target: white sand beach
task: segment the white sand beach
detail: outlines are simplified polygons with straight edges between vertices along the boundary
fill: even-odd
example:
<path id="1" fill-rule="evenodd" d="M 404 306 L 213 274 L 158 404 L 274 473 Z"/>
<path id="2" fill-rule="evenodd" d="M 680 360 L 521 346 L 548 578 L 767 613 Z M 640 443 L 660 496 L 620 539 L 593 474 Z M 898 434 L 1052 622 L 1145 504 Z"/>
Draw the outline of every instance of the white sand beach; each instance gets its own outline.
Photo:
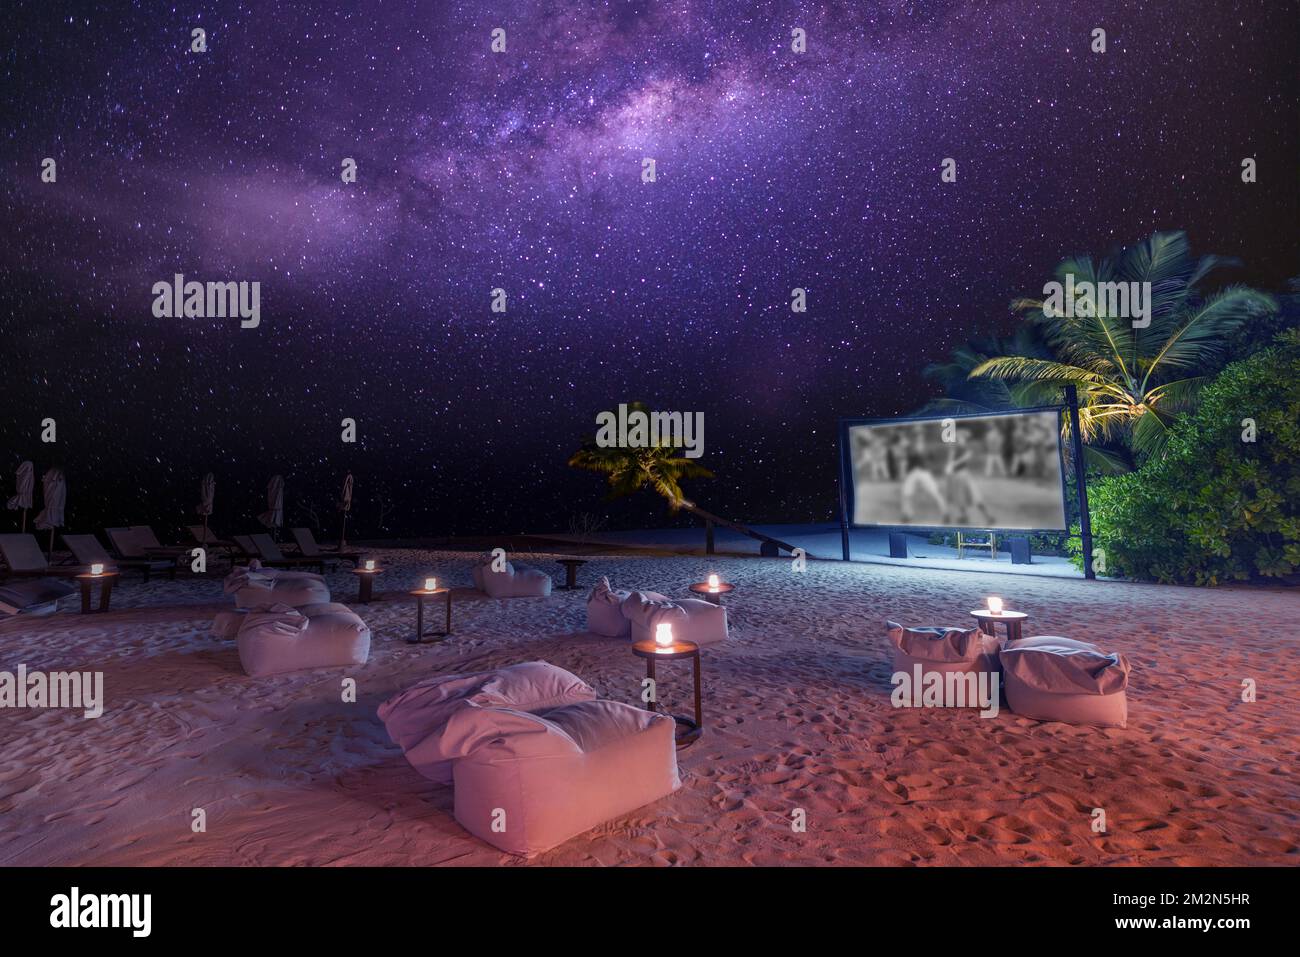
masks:
<path id="1" fill-rule="evenodd" d="M 633 554 L 590 555 L 578 578 L 585 588 L 540 599 L 491 600 L 471 589 L 467 553 L 394 550 L 375 553 L 387 567 L 373 604 L 355 606 L 356 578 L 343 569 L 328 576 L 336 600 L 353 605 L 374 631 L 367 665 L 250 679 L 241 669 L 234 642 L 208 634 L 214 613 L 232 607 L 217 578 L 123 583 L 106 614 L 81 616 L 72 600 L 56 616 L 0 623 L 0 669 L 104 671 L 106 711 L 96 720 L 66 709 L 0 711 L 0 865 L 514 865 L 523 863 L 469 836 L 451 817 L 452 791 L 420 778 L 389 739 L 375 712 L 382 700 L 424 677 L 541 659 L 575 672 L 605 697 L 637 704 L 643 665 L 622 641 L 584 633 L 586 589 L 603 573 L 618 587 L 654 589 L 684 598 L 688 584 L 715 570 L 738 587 L 727 599 L 732 638 L 703 652 L 705 735 L 679 754 L 682 790 L 535 858 L 532 864 L 1167 865 L 1300 864 L 1300 789 L 1297 785 L 1300 599 L 1283 589 L 1199 589 L 815 561 L 797 575 L 788 560 Z M 896 710 L 890 705 L 890 653 L 883 622 L 966 625 L 989 593 L 1032 615 L 1026 633 L 1077 637 L 1126 654 L 1131 664 L 1128 729 L 1096 730 L 1002 714 L 989 720 L 958 710 Z M 407 592 L 427 573 L 455 582 L 454 637 L 439 645 L 408 645 L 416 612 Z M 660 693 L 669 709 L 689 710 L 690 666 L 660 666 Z M 343 677 L 357 678 L 358 702 L 341 701 Z M 552 555 L 528 560 L 563 581 Z M 791 831 L 794 808 L 807 810 L 807 832 Z M 1107 833 L 1092 832 L 1094 807 L 1106 811 Z M 1258 682 L 1258 701 L 1241 701 L 1246 677 Z M 206 810 L 206 833 L 190 830 L 195 808 Z"/>

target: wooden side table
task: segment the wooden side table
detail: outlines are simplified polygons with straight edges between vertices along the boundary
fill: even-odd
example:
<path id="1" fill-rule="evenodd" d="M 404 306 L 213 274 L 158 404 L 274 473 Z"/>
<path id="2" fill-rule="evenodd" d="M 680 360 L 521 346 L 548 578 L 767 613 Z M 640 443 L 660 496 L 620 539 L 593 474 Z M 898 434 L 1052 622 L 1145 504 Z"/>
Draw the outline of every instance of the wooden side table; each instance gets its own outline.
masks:
<path id="1" fill-rule="evenodd" d="M 355 568 L 350 571 L 359 578 L 359 595 L 357 601 L 362 604 L 368 603 L 372 601 L 374 579 L 385 570 L 377 567 L 373 569 Z"/>
<path id="2" fill-rule="evenodd" d="M 685 748 L 699 739 L 703 732 L 701 698 L 701 669 L 699 644 L 686 640 L 676 640 L 668 647 L 659 646 L 654 639 L 646 639 L 633 643 L 632 648 L 634 655 L 646 659 L 647 677 L 655 682 L 655 699 L 650 710 L 658 711 L 658 688 L 656 676 L 656 662 L 663 660 L 679 660 L 689 658 L 693 660 L 694 670 L 694 719 L 676 715 L 670 715 L 676 723 L 675 741 L 678 749 Z"/>
<path id="3" fill-rule="evenodd" d="M 721 596 L 734 590 L 735 586 L 729 583 L 720 583 L 716 588 L 710 586 L 706 581 L 688 586 L 691 592 L 716 605 L 721 605 Z"/>
<path id="4" fill-rule="evenodd" d="M 582 565 L 586 564 L 586 560 L 578 559 L 558 559 L 557 563 L 563 565 L 566 570 L 566 580 L 564 585 L 558 586 L 558 590 L 573 590 L 577 588 L 576 579 L 576 569 Z"/>
<path id="5" fill-rule="evenodd" d="M 971 610 L 971 615 L 977 618 L 980 627 L 986 634 L 996 637 L 996 625 L 1000 622 L 1005 623 L 1008 641 L 1020 639 L 1022 635 L 1022 624 L 1029 616 L 1024 612 L 1005 610 L 995 613 L 985 609 Z"/>
<path id="6" fill-rule="evenodd" d="M 81 607 L 81 614 L 89 614 L 93 611 L 104 612 L 109 611 L 112 590 L 115 581 L 119 574 L 115 571 L 106 571 L 98 575 L 87 573 L 83 573 L 76 575 L 80 587 Z M 96 581 L 100 582 L 99 605 L 97 609 L 92 608 L 92 584 Z"/>
<path id="7" fill-rule="evenodd" d="M 413 637 L 407 639 L 408 643 L 414 644 L 423 642 L 427 638 L 437 641 L 444 640 L 451 635 L 452 629 L 451 625 L 452 601 L 450 588 L 439 588 L 434 590 L 418 589 L 408 592 L 417 600 L 417 617 L 415 633 Z M 425 600 L 440 594 L 445 594 L 445 629 L 441 631 L 424 631 L 424 608 Z"/>

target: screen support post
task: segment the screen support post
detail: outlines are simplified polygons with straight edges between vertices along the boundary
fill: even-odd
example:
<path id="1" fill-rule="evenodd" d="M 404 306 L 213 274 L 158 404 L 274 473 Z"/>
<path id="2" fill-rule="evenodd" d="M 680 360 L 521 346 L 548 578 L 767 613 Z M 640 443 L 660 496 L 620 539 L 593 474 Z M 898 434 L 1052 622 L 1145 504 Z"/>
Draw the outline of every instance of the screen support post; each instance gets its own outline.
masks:
<path id="1" fill-rule="evenodd" d="M 839 496 L 839 513 L 842 549 L 842 558 L 845 562 L 850 561 L 850 546 L 845 483 L 847 479 L 847 464 L 845 458 L 845 441 L 842 437 L 840 444 L 840 465 L 838 486 Z"/>
<path id="2" fill-rule="evenodd" d="M 1086 485 L 1086 470 L 1083 457 L 1084 453 L 1080 429 L 1077 389 L 1074 384 L 1068 384 L 1064 387 L 1068 411 L 1071 433 L 1077 496 L 1080 513 L 1080 524 L 1085 578 L 1090 580 L 1096 577 L 1093 565 L 1093 550 L 1089 508 Z"/>

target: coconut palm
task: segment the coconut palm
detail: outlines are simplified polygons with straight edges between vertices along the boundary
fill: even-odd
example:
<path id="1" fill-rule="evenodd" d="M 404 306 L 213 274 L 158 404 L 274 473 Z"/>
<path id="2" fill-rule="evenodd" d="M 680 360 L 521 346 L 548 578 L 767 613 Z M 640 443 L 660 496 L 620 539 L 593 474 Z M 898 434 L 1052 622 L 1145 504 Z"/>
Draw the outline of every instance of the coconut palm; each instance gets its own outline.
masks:
<path id="1" fill-rule="evenodd" d="M 1056 268 L 1056 279 L 1063 287 L 1071 276 L 1074 283 L 1150 283 L 1150 323 L 1144 328 L 1134 327 L 1133 318 L 1110 315 L 1103 297 L 1093 297 L 1091 315 L 1069 315 L 1042 299 L 1019 299 L 1012 306 L 1037 326 L 1053 358 L 1009 355 L 987 359 L 972 370 L 969 377 L 1010 381 L 1017 405 L 1032 405 L 1056 402 L 1061 386 L 1075 384 L 1079 393 L 1081 434 L 1084 441 L 1118 440 L 1143 457 L 1161 455 L 1174 416 L 1194 406 L 1199 391 L 1208 383 L 1227 336 L 1248 320 L 1277 310 L 1273 297 L 1242 285 L 1230 285 L 1208 294 L 1200 287 L 1213 271 L 1236 262 L 1212 255 L 1194 259 L 1184 232 L 1159 233 L 1096 264 L 1090 256 L 1067 259 Z"/>
<path id="2" fill-rule="evenodd" d="M 990 335 L 973 338 L 953 349 L 947 361 L 932 363 L 924 367 L 923 377 L 938 384 L 944 391 L 944 396 L 930 401 L 919 410 L 919 414 L 968 414 L 1001 411 L 1017 408 L 1010 384 L 1005 380 L 990 378 L 971 379 L 970 372 L 991 358 L 1002 355 L 1049 358 L 1036 326 L 1021 324 L 1012 337 L 1006 338 Z"/>
<path id="3" fill-rule="evenodd" d="M 679 482 L 685 478 L 713 478 L 713 473 L 693 460 L 682 456 L 671 446 L 625 447 L 599 447 L 594 440 L 585 445 L 568 460 L 570 466 L 604 474 L 610 487 L 607 498 L 611 500 L 630 495 L 644 488 L 650 488 L 665 498 L 674 511 L 681 508 L 705 516 L 685 498 Z M 643 402 L 628 403 L 629 411 L 649 412 Z"/>

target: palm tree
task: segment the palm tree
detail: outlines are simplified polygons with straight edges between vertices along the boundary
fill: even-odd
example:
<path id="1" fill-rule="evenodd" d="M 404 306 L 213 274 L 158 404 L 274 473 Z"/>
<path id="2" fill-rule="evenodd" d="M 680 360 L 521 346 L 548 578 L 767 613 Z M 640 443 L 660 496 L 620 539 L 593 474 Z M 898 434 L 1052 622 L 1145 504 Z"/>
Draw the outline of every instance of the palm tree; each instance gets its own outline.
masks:
<path id="1" fill-rule="evenodd" d="M 610 487 L 607 499 L 611 500 L 630 495 L 648 486 L 666 499 L 673 510 L 684 508 L 697 514 L 704 514 L 685 498 L 679 482 L 685 478 L 713 478 L 713 473 L 692 459 L 682 457 L 672 446 L 624 447 L 599 447 L 593 439 L 572 455 L 568 462 L 569 466 L 604 474 Z M 629 412 L 639 411 L 648 413 L 647 405 L 640 402 L 628 403 Z"/>
<path id="2" fill-rule="evenodd" d="M 930 400 L 919 410 L 919 414 L 969 414 L 1009 410 L 1017 407 L 1009 384 L 1004 380 L 989 378 L 971 379 L 971 372 L 990 358 L 1001 355 L 1010 355 L 1049 358 L 1036 326 L 1021 324 L 1012 337 L 1006 338 L 990 335 L 973 338 L 953 349 L 948 360 L 927 365 L 923 371 L 923 377 L 936 383 L 945 391 L 943 397 Z"/>
<path id="3" fill-rule="evenodd" d="M 1093 296 L 1092 316 L 1070 316 L 1041 299 L 1019 299 L 1011 306 L 1037 326 L 1053 358 L 1010 354 L 985 360 L 970 371 L 970 377 L 1009 381 L 1017 404 L 1028 406 L 1056 402 L 1061 387 L 1073 383 L 1079 392 L 1081 434 L 1084 441 L 1119 440 L 1143 458 L 1162 454 L 1174 416 L 1194 406 L 1199 391 L 1207 384 L 1226 337 L 1247 320 L 1277 310 L 1273 297 L 1242 285 L 1229 285 L 1207 295 L 1200 287 L 1211 272 L 1237 262 L 1212 255 L 1194 259 L 1184 232 L 1159 233 L 1096 264 L 1090 256 L 1067 259 L 1056 268 L 1056 278 L 1064 287 L 1071 276 L 1074 283 L 1150 283 L 1150 323 L 1144 328 L 1135 328 L 1132 318 L 1110 315 L 1103 297 Z"/>

